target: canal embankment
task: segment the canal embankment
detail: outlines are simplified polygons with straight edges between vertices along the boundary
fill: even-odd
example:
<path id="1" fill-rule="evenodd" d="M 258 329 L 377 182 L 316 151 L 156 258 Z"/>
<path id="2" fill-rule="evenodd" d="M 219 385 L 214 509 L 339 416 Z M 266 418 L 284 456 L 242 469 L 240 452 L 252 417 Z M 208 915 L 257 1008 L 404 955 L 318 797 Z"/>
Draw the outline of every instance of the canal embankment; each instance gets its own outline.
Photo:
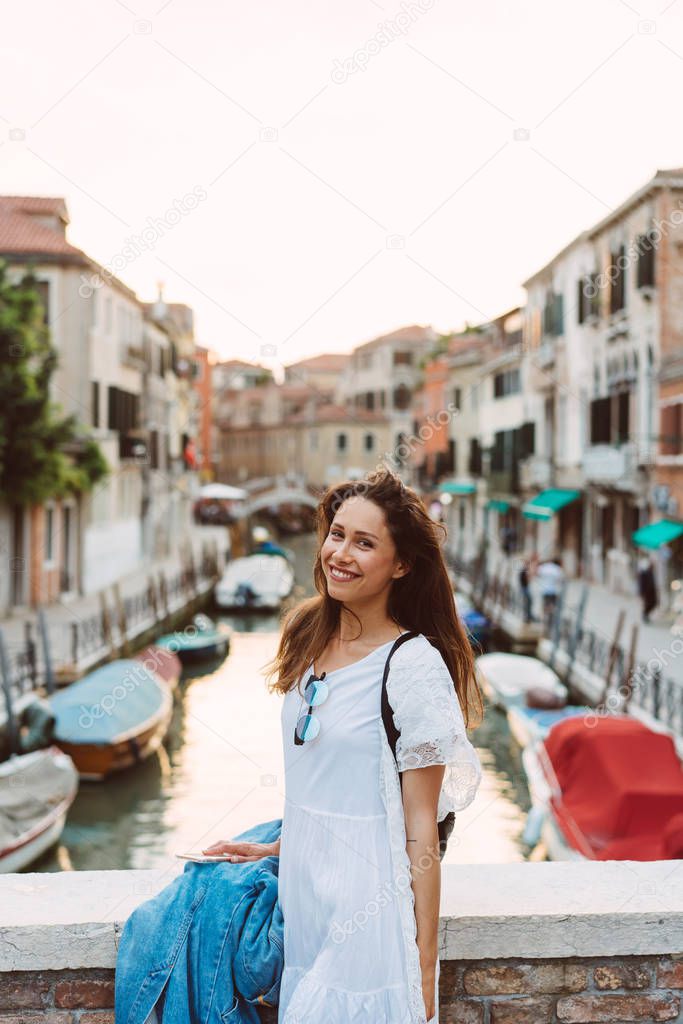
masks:
<path id="1" fill-rule="evenodd" d="M 587 863 L 444 865 L 439 930 L 440 982 L 440 1020 L 484 1024 L 619 1022 L 681 1021 L 681 995 L 683 986 L 683 877 L 669 862 Z M 0 903 L 3 907 L 3 928 L 0 946 L 0 1020 L 8 1024 L 114 1024 L 114 973 L 119 937 L 128 914 L 166 885 L 182 868 L 172 870 L 31 874 L 0 877 Z M 276 1009 L 261 1011 L 262 1024 L 277 1024 Z"/>

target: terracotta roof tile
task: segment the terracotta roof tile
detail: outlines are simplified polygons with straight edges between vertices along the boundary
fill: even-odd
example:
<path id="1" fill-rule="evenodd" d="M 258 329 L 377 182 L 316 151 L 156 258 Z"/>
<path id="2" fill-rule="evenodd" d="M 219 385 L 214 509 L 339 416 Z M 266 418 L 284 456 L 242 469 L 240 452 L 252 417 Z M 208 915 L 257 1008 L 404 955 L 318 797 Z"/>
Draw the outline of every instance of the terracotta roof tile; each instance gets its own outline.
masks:
<path id="1" fill-rule="evenodd" d="M 83 252 L 67 241 L 64 232 L 69 219 L 65 202 L 62 198 L 52 197 L 0 196 L 0 254 L 11 255 L 61 257 L 77 258 L 87 264 L 91 262 Z M 40 218 L 49 216 L 57 217 L 62 224 L 62 228 L 52 228 Z"/>
<path id="2" fill-rule="evenodd" d="M 343 369 L 351 358 L 350 354 L 344 353 L 322 353 L 322 354 L 297 361 L 286 366 L 286 370 L 303 368 L 324 371 L 328 371 L 335 372 Z"/>
<path id="3" fill-rule="evenodd" d="M 365 343 L 355 347 L 354 351 L 366 350 L 372 347 L 378 347 L 387 343 L 400 342 L 415 342 L 419 344 L 423 344 L 433 342 L 436 336 L 432 326 L 410 325 L 396 330 L 385 335 L 380 336 Z"/>

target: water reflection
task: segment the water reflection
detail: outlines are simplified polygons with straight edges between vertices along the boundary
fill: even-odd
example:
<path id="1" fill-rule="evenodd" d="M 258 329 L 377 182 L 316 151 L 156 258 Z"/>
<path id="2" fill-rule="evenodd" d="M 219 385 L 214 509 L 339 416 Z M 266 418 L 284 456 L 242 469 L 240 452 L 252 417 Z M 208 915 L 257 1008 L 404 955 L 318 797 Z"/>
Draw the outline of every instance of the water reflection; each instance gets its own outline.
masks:
<path id="1" fill-rule="evenodd" d="M 196 851 L 219 839 L 231 837 L 258 822 L 281 817 L 284 804 L 284 782 L 280 727 L 281 697 L 267 692 L 264 667 L 276 652 L 279 634 L 279 615 L 221 615 L 220 619 L 234 629 L 230 654 L 225 661 L 196 664 L 184 670 L 170 732 L 159 753 L 141 765 L 101 783 L 82 783 L 58 848 L 29 870 L 103 869 L 179 867 L 174 853 Z M 483 725 L 472 735 L 484 768 L 484 780 L 474 805 L 459 814 L 444 863 L 503 862 L 524 859 L 520 838 L 529 801 L 519 753 L 509 733 L 504 714 L 489 707 Z M 296 553 L 297 585 L 294 602 L 312 592 L 313 535 L 288 538 L 288 544 Z"/>

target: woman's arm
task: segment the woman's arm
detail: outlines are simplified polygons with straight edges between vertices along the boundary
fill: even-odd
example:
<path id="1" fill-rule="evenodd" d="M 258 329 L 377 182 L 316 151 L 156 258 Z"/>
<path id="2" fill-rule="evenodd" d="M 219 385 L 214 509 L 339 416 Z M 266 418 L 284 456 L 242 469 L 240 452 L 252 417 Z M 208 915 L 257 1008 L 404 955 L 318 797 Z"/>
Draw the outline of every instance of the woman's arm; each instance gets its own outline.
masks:
<path id="1" fill-rule="evenodd" d="M 422 986 L 427 1020 L 431 1019 L 435 1011 L 435 991 L 441 880 L 437 822 L 438 801 L 446 767 L 440 764 L 422 768 L 407 770 L 402 773 L 402 790 L 408 855 L 411 863 L 412 886 L 414 894 L 417 938 L 422 976 Z"/>
<path id="2" fill-rule="evenodd" d="M 280 856 L 280 838 L 271 843 L 254 843 L 243 841 L 219 841 L 203 851 L 205 855 L 224 856 L 232 862 L 239 862 L 254 861 L 270 856 Z"/>

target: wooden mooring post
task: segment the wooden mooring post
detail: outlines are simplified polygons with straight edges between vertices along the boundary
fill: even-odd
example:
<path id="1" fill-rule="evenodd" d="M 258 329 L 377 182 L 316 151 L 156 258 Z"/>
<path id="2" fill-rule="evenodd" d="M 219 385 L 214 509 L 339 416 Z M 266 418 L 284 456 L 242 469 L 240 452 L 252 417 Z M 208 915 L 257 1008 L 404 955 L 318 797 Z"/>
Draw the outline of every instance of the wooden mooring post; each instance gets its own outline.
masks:
<path id="1" fill-rule="evenodd" d="M 17 753 L 19 737 L 17 722 L 13 711 L 11 687 L 11 667 L 3 632 L 0 628 L 0 673 L 6 708 L 9 749 L 10 754 Z"/>

